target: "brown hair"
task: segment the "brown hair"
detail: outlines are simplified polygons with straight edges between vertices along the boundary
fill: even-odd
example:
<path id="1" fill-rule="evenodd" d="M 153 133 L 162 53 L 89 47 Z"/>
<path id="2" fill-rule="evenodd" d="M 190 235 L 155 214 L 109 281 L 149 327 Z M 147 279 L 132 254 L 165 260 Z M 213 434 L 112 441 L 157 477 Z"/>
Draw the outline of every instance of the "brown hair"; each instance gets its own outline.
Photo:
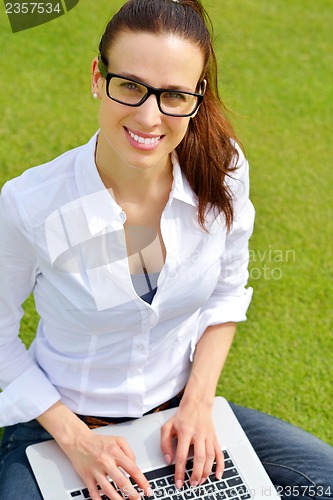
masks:
<path id="1" fill-rule="evenodd" d="M 196 116 L 191 119 L 185 137 L 177 148 L 177 152 L 181 168 L 198 199 L 198 221 L 205 228 L 205 213 L 212 208 L 224 213 L 227 228 L 230 229 L 233 219 L 233 204 L 232 195 L 226 183 L 226 177 L 235 169 L 238 153 L 235 147 L 236 137 L 231 124 L 225 115 L 225 108 L 219 96 L 217 74 L 217 63 L 212 41 L 212 24 L 207 13 L 199 0 L 128 0 L 109 22 L 99 45 L 100 54 L 104 64 L 108 64 L 107 52 L 118 33 L 128 30 L 136 32 L 141 31 L 157 34 L 170 32 L 182 38 L 193 41 L 202 51 L 204 58 L 204 68 L 198 86 L 204 78 L 208 81 L 205 96 Z"/>

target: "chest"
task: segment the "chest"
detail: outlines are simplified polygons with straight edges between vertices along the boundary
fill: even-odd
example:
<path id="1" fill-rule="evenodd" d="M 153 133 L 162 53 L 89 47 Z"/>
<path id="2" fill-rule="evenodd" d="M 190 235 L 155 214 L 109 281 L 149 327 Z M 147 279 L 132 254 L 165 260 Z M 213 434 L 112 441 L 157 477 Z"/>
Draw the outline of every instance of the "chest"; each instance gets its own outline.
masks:
<path id="1" fill-rule="evenodd" d="M 161 220 L 164 204 L 152 205 L 148 203 L 143 205 L 133 204 L 126 204 L 122 207 L 126 215 L 126 221 L 124 225 L 129 268 L 131 274 L 144 274 L 159 273 L 162 269 L 165 263 L 166 257 L 166 248 L 161 229 Z"/>

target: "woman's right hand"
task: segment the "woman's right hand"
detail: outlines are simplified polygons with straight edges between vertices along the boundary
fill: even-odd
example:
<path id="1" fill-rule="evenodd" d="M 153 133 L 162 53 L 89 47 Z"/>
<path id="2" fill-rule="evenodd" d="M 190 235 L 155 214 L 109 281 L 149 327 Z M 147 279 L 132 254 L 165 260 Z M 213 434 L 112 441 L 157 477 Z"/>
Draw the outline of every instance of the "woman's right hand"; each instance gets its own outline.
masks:
<path id="1" fill-rule="evenodd" d="M 129 475 L 133 479 L 146 496 L 152 496 L 149 483 L 137 465 L 135 457 L 125 439 L 121 437 L 100 435 L 95 433 L 67 407 L 60 401 L 52 406 L 44 413 L 37 418 L 40 424 L 54 437 L 58 444 L 70 460 L 74 468 L 82 479 L 89 491 L 92 500 L 101 500 L 100 494 L 97 485 L 101 487 L 104 493 L 112 500 L 123 500 L 110 482 L 108 478 L 112 479 L 123 494 L 133 500 L 141 498 L 141 496 L 133 486 L 128 477 Z"/>
<path id="2" fill-rule="evenodd" d="M 129 446 L 124 438 L 116 436 L 97 435 L 88 428 L 73 443 L 61 446 L 63 450 L 71 461 L 75 470 L 81 477 L 88 489 L 92 500 L 100 500 L 100 494 L 97 488 L 98 483 L 105 494 L 112 500 L 118 500 L 122 499 L 110 482 L 108 478 L 112 479 L 124 496 L 134 500 L 141 499 L 141 495 L 133 486 L 128 478 L 128 474 L 133 479 L 146 496 L 152 496 L 149 483 L 136 463 L 135 457 Z M 119 467 L 124 471 L 122 472 Z"/>

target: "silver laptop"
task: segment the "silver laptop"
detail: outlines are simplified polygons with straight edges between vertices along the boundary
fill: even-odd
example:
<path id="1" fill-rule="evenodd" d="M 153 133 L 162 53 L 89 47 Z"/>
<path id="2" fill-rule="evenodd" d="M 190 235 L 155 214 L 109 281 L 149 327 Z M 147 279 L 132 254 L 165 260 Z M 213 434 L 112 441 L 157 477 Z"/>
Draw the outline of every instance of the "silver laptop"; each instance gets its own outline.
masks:
<path id="1" fill-rule="evenodd" d="M 213 472 L 204 484 L 195 488 L 190 487 L 189 482 L 193 461 L 188 458 L 185 484 L 182 489 L 176 490 L 174 483 L 174 465 L 167 466 L 160 448 L 160 427 L 176 412 L 175 408 L 148 415 L 132 421 L 120 424 L 101 427 L 93 431 L 99 434 L 124 436 L 135 454 L 139 466 L 145 474 L 151 485 L 154 493 L 154 498 L 178 500 L 234 500 L 247 500 L 265 498 L 280 498 L 239 423 L 226 400 L 221 397 L 216 397 L 213 412 L 214 421 L 219 442 L 225 456 L 225 469 L 222 479 L 217 481 Z M 74 470 L 70 462 L 54 440 L 29 446 L 26 451 L 30 463 L 44 500 L 86 500 L 90 498 L 89 493 L 83 482 Z M 107 496 L 100 491 L 101 499 L 108 500 Z"/>

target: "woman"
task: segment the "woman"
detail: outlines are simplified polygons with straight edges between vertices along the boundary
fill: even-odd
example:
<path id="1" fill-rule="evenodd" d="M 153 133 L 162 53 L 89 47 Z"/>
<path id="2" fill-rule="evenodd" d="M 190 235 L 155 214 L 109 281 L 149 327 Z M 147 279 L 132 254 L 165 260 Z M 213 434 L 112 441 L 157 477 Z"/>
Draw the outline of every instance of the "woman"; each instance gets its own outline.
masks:
<path id="1" fill-rule="evenodd" d="M 194 467 L 190 485 L 195 486 L 206 480 L 216 460 L 216 478 L 223 475 L 223 457 L 216 439 L 211 413 L 217 382 L 234 336 L 237 321 L 244 321 L 252 290 L 246 289 L 249 239 L 253 228 L 254 211 L 248 196 L 248 166 L 231 127 L 222 112 L 216 84 L 216 63 L 203 7 L 198 0 L 129 0 L 109 22 L 100 44 L 100 56 L 92 62 L 92 94 L 99 103 L 99 130 L 88 143 L 46 164 L 32 169 L 6 184 L 1 193 L 0 220 L 2 239 L 0 245 L 1 286 L 0 293 L 0 378 L 3 391 L 0 397 L 0 425 L 6 426 L 0 456 L 0 499 L 41 498 L 25 457 L 26 445 L 54 437 L 90 490 L 92 500 L 99 499 L 98 483 L 112 500 L 119 497 L 106 477 L 111 477 L 121 489 L 138 499 L 138 495 L 119 467 L 132 476 L 147 496 L 151 494 L 149 483 L 135 463 L 133 453 L 122 439 L 95 435 L 90 428 L 133 418 L 167 407 L 178 406 L 176 413 L 161 430 L 161 446 L 167 463 L 176 460 L 175 481 L 178 488 L 183 486 L 185 462 L 191 443 L 194 447 Z M 316 496 L 327 496 L 333 461 L 332 448 L 293 427 L 255 411 L 233 407 L 276 485 L 287 486 L 306 484 L 326 487 L 322 494 L 316 489 Z M 33 290 L 40 320 L 35 339 L 28 354 L 17 337 L 22 303 Z M 314 450 L 325 463 L 320 471 L 305 454 Z M 174 455 L 171 440 L 177 436 L 177 448 Z"/>

